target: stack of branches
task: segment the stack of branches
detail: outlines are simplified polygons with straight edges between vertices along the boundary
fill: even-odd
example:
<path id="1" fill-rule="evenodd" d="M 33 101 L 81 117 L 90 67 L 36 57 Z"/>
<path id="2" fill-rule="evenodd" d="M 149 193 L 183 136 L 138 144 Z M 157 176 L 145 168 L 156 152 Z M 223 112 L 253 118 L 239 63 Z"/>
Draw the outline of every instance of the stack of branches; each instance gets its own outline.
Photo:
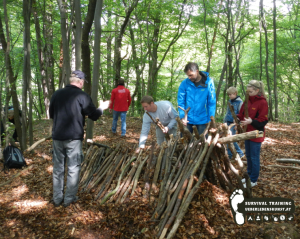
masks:
<path id="1" fill-rule="evenodd" d="M 236 188 L 240 188 L 246 197 L 251 197 L 250 179 L 246 173 L 244 175 L 248 187 L 244 188 L 241 175 L 244 170 L 244 166 L 232 143 L 253 138 L 262 137 L 262 132 L 255 131 L 232 136 L 227 125 L 222 123 L 217 129 L 213 116 L 204 131 L 200 136 L 195 126 L 194 128 L 194 134 L 190 140 L 186 141 L 188 138 L 184 136 L 185 130 L 182 134 L 185 142 L 185 146 L 177 159 L 175 164 L 171 170 L 167 170 L 164 179 L 161 184 L 159 196 L 156 202 L 155 209 L 152 216 L 152 220 L 158 221 L 156 228 L 156 238 L 173 238 L 192 200 L 205 176 L 210 182 L 215 184 L 219 183 L 222 188 L 228 192 L 232 191 Z M 227 153 L 227 144 L 233 154 L 233 160 L 230 160 Z M 184 127 L 178 127 L 180 128 L 184 130 Z M 233 128 L 234 125 L 228 126 Z"/>
<path id="2" fill-rule="evenodd" d="M 121 203 L 128 197 L 134 195 L 137 185 L 139 181 L 144 181 L 144 189 L 142 192 L 144 196 L 152 205 L 154 209 L 152 219 L 157 222 L 156 229 L 156 237 L 161 238 L 173 238 L 194 196 L 198 190 L 201 183 L 205 177 L 211 182 L 215 184 L 219 184 L 223 189 L 230 192 L 237 188 L 243 190 L 245 197 L 251 197 L 250 179 L 247 174 L 244 175 L 248 187 L 244 188 L 240 176 L 244 170 L 244 166 L 232 143 L 240 141 L 264 136 L 262 132 L 254 131 L 231 136 L 229 128 L 234 126 L 234 124 L 229 126 L 222 124 L 217 128 L 213 117 L 204 132 L 200 135 L 194 126 L 194 135 L 187 137 L 183 140 L 179 136 L 170 135 L 168 140 L 155 150 L 155 146 L 153 143 L 150 152 L 146 151 L 142 151 L 137 155 L 128 153 L 129 149 L 117 145 L 114 149 L 91 146 L 87 151 L 82 169 L 81 181 L 80 183 L 81 191 L 92 193 L 95 199 L 101 204 L 109 200 L 110 202 Z M 229 160 L 227 152 L 227 144 L 233 154 L 233 160 Z"/>
<path id="3" fill-rule="evenodd" d="M 81 180 L 79 186 L 81 192 L 91 193 L 95 200 L 99 201 L 101 205 L 109 199 L 118 203 L 122 203 L 126 199 L 130 191 L 132 196 L 136 188 L 144 165 L 148 158 L 148 155 L 142 155 L 142 150 L 138 157 L 127 153 L 131 150 L 124 146 L 118 145 L 114 149 L 101 147 L 101 145 L 91 145 L 88 149 L 85 155 L 85 159 L 82 166 L 81 175 Z"/>

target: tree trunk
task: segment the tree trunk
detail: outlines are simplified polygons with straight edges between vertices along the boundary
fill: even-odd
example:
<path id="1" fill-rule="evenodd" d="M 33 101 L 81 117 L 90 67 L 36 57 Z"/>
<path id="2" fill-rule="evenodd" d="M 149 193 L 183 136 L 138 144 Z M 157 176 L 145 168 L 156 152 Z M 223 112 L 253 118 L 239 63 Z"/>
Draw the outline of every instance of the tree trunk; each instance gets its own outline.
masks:
<path id="1" fill-rule="evenodd" d="M 269 107 L 268 118 L 272 120 L 273 120 L 272 108 L 272 94 L 270 80 L 269 78 L 268 65 L 269 52 L 268 51 L 268 39 L 266 21 L 264 18 L 263 0 L 260 0 L 260 5 L 262 25 L 265 33 L 265 43 L 266 53 L 265 66 L 267 82 L 269 96 L 269 100 L 268 101 Z"/>
<path id="2" fill-rule="evenodd" d="M 81 70 L 81 48 L 82 32 L 82 28 L 81 11 L 80 0 L 74 0 L 75 16 L 76 27 L 75 42 L 75 70 Z"/>
<path id="3" fill-rule="evenodd" d="M 276 4 L 276 0 L 273 0 L 274 9 L 273 10 L 273 26 L 274 50 L 274 70 L 273 74 L 274 80 L 274 91 L 275 109 L 275 120 L 278 120 L 279 117 L 278 112 L 278 102 L 277 85 L 277 37 L 276 20 L 277 15 Z"/>
<path id="4" fill-rule="evenodd" d="M 216 23 L 214 28 L 214 32 L 212 40 L 212 42 L 209 52 L 208 50 L 209 56 L 209 57 L 206 71 L 209 72 L 210 70 L 210 66 L 212 58 L 214 46 L 215 40 L 216 42 L 216 37 L 219 24 L 220 14 L 223 2 L 223 0 L 221 0 L 220 4 L 219 5 L 219 10 Z"/>
<path id="5" fill-rule="evenodd" d="M 115 75 L 114 79 L 115 83 L 115 87 L 117 85 L 117 81 L 120 79 L 121 75 L 121 65 L 122 61 L 121 54 L 122 42 L 123 36 L 125 32 L 127 26 L 130 19 L 130 16 L 133 11 L 137 5 L 138 4 L 138 0 L 135 0 L 130 7 L 126 9 L 126 15 L 124 20 L 121 26 L 120 31 L 117 37 L 116 36 L 115 55 L 114 61 L 115 69 Z"/>
<path id="6" fill-rule="evenodd" d="M 84 82 L 84 91 L 90 95 L 91 95 L 91 56 L 89 42 L 89 36 L 91 28 L 93 23 L 95 12 L 96 5 L 97 1 L 95 0 L 89 0 L 88 10 L 84 24 L 82 34 L 82 41 L 81 45 L 82 51 L 82 71 L 86 74 L 86 78 L 87 82 Z"/>
<path id="7" fill-rule="evenodd" d="M 65 0 L 57 0 L 59 7 L 61 19 L 61 33 L 62 37 L 63 53 L 63 57 L 62 74 L 62 78 L 61 83 L 59 87 L 61 88 L 69 83 L 69 79 L 71 71 L 70 68 L 70 64 L 69 45 L 68 39 L 67 22 L 67 13 L 66 8 L 67 8 Z"/>
<path id="8" fill-rule="evenodd" d="M 4 12 L 6 27 L 6 31 L 7 35 L 8 43 L 6 41 L 3 29 L 2 20 L 0 15 L 0 39 L 2 47 L 3 52 L 4 50 L 5 56 L 6 76 L 10 84 L 11 88 L 11 93 L 13 104 L 14 109 L 19 109 L 19 103 L 15 82 L 16 84 L 16 77 L 13 76 L 13 71 L 10 56 L 10 46 L 9 29 L 7 13 L 6 6 L 6 1 L 4 1 L 3 4 Z M 23 137 L 22 136 L 21 121 L 18 110 L 15 110 L 14 113 L 15 125 L 17 132 L 19 138 Z M 7 110 L 8 108 L 8 103 L 6 108 Z"/>
<path id="9" fill-rule="evenodd" d="M 42 39 L 41 35 L 40 24 L 37 9 L 37 4 L 35 0 L 33 0 L 33 11 L 35 27 L 36 37 L 37 48 L 39 64 L 39 75 L 41 76 L 36 78 L 38 82 L 40 78 L 43 85 L 43 92 L 44 102 L 47 118 L 49 118 L 49 111 L 48 113 L 49 107 L 49 100 L 50 102 L 48 85 L 46 82 L 46 72 L 44 58 L 44 53 L 42 45 Z M 38 83 L 38 90 L 40 90 L 40 84 Z"/>
<path id="10" fill-rule="evenodd" d="M 30 0 L 23 0 L 23 16 L 24 22 L 23 43 L 24 52 L 23 73 L 23 78 L 22 99 L 22 136 L 18 136 L 20 142 L 21 150 L 24 151 L 27 147 L 27 137 L 26 133 L 27 129 L 27 92 L 31 83 L 31 74 L 30 53 L 30 23 L 31 9 L 32 1 Z M 19 114 L 19 110 L 15 108 L 14 113 L 14 115 Z"/>
<path id="11" fill-rule="evenodd" d="M 95 106 L 98 107 L 97 99 L 98 91 L 99 78 L 100 60 L 100 53 L 101 33 L 101 18 L 102 12 L 103 0 L 98 0 L 96 6 L 94 20 L 95 31 L 94 32 L 94 58 L 93 71 L 92 92 L 91 97 Z M 93 139 L 93 133 L 94 121 L 88 119 L 86 135 L 86 139 Z"/>
<path id="12" fill-rule="evenodd" d="M 48 95 L 44 96 L 44 100 L 46 116 L 48 119 L 50 118 L 49 111 L 50 100 L 55 90 L 54 83 L 54 67 L 53 46 L 53 37 L 52 16 L 52 5 L 49 5 L 43 15 L 43 33 L 45 41 L 44 49 L 43 50 L 45 58 L 45 69 L 46 71 L 45 78 L 42 83 L 43 87 L 43 90 L 45 93 L 48 89 Z M 44 9 L 46 9 L 45 4 L 45 0 L 44 3 Z"/>

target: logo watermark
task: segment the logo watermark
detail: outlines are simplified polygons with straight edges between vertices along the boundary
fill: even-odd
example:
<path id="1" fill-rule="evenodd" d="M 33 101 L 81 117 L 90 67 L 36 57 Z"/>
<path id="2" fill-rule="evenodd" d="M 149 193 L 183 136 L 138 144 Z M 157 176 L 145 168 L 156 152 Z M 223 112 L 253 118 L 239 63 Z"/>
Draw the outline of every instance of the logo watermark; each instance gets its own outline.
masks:
<path id="1" fill-rule="evenodd" d="M 243 192 L 241 189 L 237 189 L 230 195 L 230 204 L 234 220 L 238 225 L 244 225 L 246 218 L 249 223 L 274 222 L 285 222 L 294 220 L 295 205 L 293 200 L 280 197 L 266 198 L 244 198 Z"/>

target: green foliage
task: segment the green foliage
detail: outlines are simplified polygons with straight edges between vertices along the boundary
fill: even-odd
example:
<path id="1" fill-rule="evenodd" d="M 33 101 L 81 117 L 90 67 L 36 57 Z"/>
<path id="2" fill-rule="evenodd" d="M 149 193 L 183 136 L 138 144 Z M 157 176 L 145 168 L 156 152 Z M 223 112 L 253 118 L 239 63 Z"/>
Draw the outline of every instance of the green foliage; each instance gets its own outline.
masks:
<path id="1" fill-rule="evenodd" d="M 139 103 L 140 98 L 149 92 L 149 87 L 154 86 L 156 100 L 169 100 L 177 107 L 177 91 L 180 83 L 186 76 L 182 70 L 188 61 L 198 62 L 201 71 L 206 71 L 209 53 L 213 41 L 211 65 L 209 74 L 214 81 L 216 89 L 222 79 L 217 106 L 217 120 L 221 120 L 223 106 L 224 91 L 227 86 L 228 72 L 220 79 L 226 56 L 232 56 L 234 73 L 237 67 L 236 60 L 237 51 L 228 52 L 228 44 L 239 37 L 246 36 L 233 44 L 239 51 L 239 71 L 241 81 L 237 75 L 233 76 L 234 85 L 238 88 L 239 94 L 243 97 L 242 82 L 245 87 L 250 80 L 255 79 L 262 80 L 267 88 L 265 64 L 266 53 L 264 32 L 260 30 L 258 10 L 254 13 L 251 9 L 258 9 L 259 5 L 250 7 L 253 3 L 245 1 L 231 1 L 230 10 L 227 1 L 220 5 L 220 1 L 186 1 L 185 5 L 179 0 L 160 1 L 156 0 L 139 1 L 130 18 L 130 24 L 126 28 L 122 39 L 121 54 L 121 74 L 132 94 L 135 93 L 135 108 L 131 112 L 135 115 L 139 115 L 141 107 Z M 299 120 L 299 105 L 300 73 L 299 56 L 300 52 L 299 13 L 299 4 L 295 1 L 285 1 L 277 8 L 277 80 L 280 120 L 288 120 L 295 121 Z M 111 91 L 115 86 L 114 73 L 115 42 L 127 11 L 133 1 L 118 1 L 104 1 L 102 20 L 100 81 L 99 90 L 99 99 L 109 99 Z M 53 50 L 44 54 L 51 54 L 54 64 L 52 70 L 56 89 L 58 88 L 61 68 L 61 44 L 60 13 L 56 1 L 37 1 L 37 13 L 41 30 L 42 48 L 50 41 L 53 46 Z M 10 36 L 10 54 L 13 73 L 17 78 L 16 84 L 20 102 L 23 82 L 22 78 L 24 53 L 23 48 L 23 30 L 22 1 L 7 1 L 7 6 Z M 41 88 L 42 80 L 37 50 L 36 30 L 32 15 L 31 22 L 31 52 L 32 92 L 35 106 L 33 114 L 35 118 L 45 109 L 43 92 Z M 268 63 L 272 98 L 274 101 L 274 68 L 273 64 L 274 50 L 272 8 L 265 8 L 265 17 L 268 34 L 269 59 Z M 180 38 L 169 48 L 178 29 L 182 29 L 190 16 L 190 21 Z M 2 102 L 5 102 L 5 68 L 1 67 L 0 75 L 2 82 Z M 89 1 L 85 0 L 81 2 L 82 23 L 87 16 L 88 5 Z M 93 67 L 93 52 L 94 26 L 90 32 L 91 67 Z M 45 31 L 53 31 L 53 39 L 45 39 Z M 228 14 L 231 10 L 231 25 L 235 31 L 228 29 Z M 71 34 L 69 43 L 70 55 L 74 54 Z M 69 24 L 73 6 L 69 5 L 67 15 Z M 4 52 L 0 50 L 0 64 L 4 66 Z M 0 12 L 5 34 L 7 40 L 3 11 Z M 226 42 L 227 32 L 231 38 Z M 49 17 L 52 21 L 47 22 L 45 16 Z M 153 74 L 154 70 L 158 70 L 157 75 Z M 75 33 L 75 26 L 70 32 Z M 136 55 L 132 54 L 135 47 Z M 1 1 L 0 8 L 4 9 Z M 182 6 L 185 10 L 181 14 Z M 286 113 L 288 107 L 290 114 Z"/>

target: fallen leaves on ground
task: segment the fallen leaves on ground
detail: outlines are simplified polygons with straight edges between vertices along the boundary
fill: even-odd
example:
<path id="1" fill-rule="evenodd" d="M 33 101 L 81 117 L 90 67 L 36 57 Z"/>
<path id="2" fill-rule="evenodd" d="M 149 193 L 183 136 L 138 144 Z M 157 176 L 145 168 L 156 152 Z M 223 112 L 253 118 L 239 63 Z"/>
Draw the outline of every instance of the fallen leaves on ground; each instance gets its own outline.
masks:
<path id="1" fill-rule="evenodd" d="M 50 203 L 52 196 L 52 140 L 40 144 L 33 153 L 26 153 L 25 157 L 28 165 L 33 165 L 32 169 L 16 178 L 9 184 L 1 187 L 0 196 L 0 238 L 92 238 L 154 238 L 154 233 L 156 222 L 150 220 L 155 206 L 150 204 L 144 200 L 141 193 L 121 204 L 116 205 L 109 202 L 101 206 L 88 194 L 79 194 L 80 200 L 76 203 L 67 208 L 61 207 L 55 207 Z M 299 183 L 300 171 L 284 168 L 262 167 L 269 165 L 290 165 L 275 162 L 277 158 L 289 158 L 300 159 L 300 123 L 291 124 L 269 123 L 266 128 L 266 138 L 261 151 L 261 169 L 258 184 L 253 190 L 253 197 L 281 197 L 294 199 L 296 208 L 295 221 L 291 223 L 295 228 L 299 228 L 300 218 L 300 187 Z M 176 238 L 262 238 L 263 229 L 267 223 L 257 224 L 251 224 L 247 223 L 242 226 L 237 226 L 234 222 L 229 203 L 230 194 L 217 186 L 205 181 L 194 198 L 176 234 Z M 120 131 L 115 135 L 111 133 L 111 126 L 112 118 L 106 116 L 95 123 L 94 134 L 94 141 L 103 144 L 114 146 L 120 142 L 125 144 L 133 150 L 138 146 L 139 136 L 142 122 L 140 118 L 127 117 L 127 138 L 120 137 Z M 49 120 L 41 120 L 35 123 L 34 133 L 35 141 L 48 136 Z M 11 169 L 8 174 L 0 172 L 0 184 L 5 182 L 21 170 Z M 156 131 L 153 126 L 147 142 L 148 146 Z"/>

